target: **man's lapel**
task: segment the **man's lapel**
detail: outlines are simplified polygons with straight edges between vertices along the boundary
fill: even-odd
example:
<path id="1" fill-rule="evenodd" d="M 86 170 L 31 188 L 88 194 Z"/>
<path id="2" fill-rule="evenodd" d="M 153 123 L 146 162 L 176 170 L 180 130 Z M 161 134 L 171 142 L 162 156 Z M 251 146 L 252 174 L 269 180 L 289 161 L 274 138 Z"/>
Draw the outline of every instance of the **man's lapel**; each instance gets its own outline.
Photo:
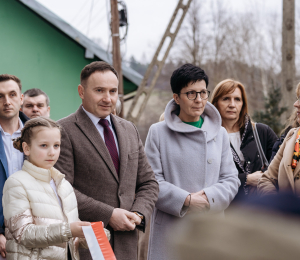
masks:
<path id="1" fill-rule="evenodd" d="M 111 120 L 115 130 L 118 141 L 119 150 L 120 168 L 119 177 L 120 175 L 120 183 L 124 177 L 127 165 L 128 159 L 128 141 L 127 137 L 126 128 L 122 121 L 117 117 L 112 115 L 111 116 Z"/>
<path id="2" fill-rule="evenodd" d="M 6 156 L 3 142 L 1 134 L 0 135 L 0 160 L 2 164 L 5 171 L 6 178 L 10 177 L 8 175 L 8 167 L 7 160 Z"/>
<path id="3" fill-rule="evenodd" d="M 108 150 L 105 143 L 100 135 L 98 131 L 93 123 L 84 111 L 83 110 L 81 105 L 80 107 L 76 113 L 76 117 L 77 119 L 76 124 L 81 130 L 93 145 L 114 176 L 117 181 L 119 182 L 119 178 Z M 80 141 L 82 140 L 77 140 Z"/>

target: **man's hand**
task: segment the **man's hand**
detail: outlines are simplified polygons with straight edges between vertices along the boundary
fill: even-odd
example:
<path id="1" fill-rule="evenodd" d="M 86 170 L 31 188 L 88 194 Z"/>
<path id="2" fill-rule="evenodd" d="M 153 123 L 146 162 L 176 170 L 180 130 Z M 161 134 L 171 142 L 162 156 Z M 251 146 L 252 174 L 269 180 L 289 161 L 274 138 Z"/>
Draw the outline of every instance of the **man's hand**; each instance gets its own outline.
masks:
<path id="1" fill-rule="evenodd" d="M 139 217 L 138 218 L 132 219 L 129 218 L 130 222 L 135 224 L 136 225 L 140 225 L 142 221 L 141 217 L 140 217 L 135 213 L 134 212 L 135 216 Z"/>
<path id="2" fill-rule="evenodd" d="M 2 234 L 0 234 L 0 252 L 2 257 L 5 258 L 6 256 L 6 246 L 5 248 L 6 244 L 6 239 L 4 235 Z"/>
<path id="3" fill-rule="evenodd" d="M 264 172 L 259 171 L 257 171 L 255 172 L 247 175 L 247 180 L 246 185 L 252 186 L 256 187 L 258 183 L 258 182 L 261 177 L 263 173 Z"/>
<path id="4" fill-rule="evenodd" d="M 85 237 L 82 229 L 82 226 L 90 226 L 90 223 L 89 222 L 85 222 L 80 221 L 76 222 L 70 223 L 70 227 L 71 231 L 73 237 L 83 238 Z"/>
<path id="5" fill-rule="evenodd" d="M 134 213 L 123 209 L 117 208 L 115 208 L 110 219 L 109 224 L 113 229 L 115 231 L 131 231 L 135 229 L 136 225 L 139 225 L 141 222 L 141 218 L 139 217 Z"/>

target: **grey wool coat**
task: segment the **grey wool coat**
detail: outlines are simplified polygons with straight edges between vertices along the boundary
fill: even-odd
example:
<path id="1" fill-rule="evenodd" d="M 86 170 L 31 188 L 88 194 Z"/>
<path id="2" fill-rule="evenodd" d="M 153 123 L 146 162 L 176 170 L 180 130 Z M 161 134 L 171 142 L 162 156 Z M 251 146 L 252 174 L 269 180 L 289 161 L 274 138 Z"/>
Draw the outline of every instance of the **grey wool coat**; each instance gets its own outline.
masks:
<path id="1" fill-rule="evenodd" d="M 73 186 L 78 203 L 79 218 L 83 221 L 88 221 L 92 222 L 103 221 L 105 226 L 111 231 L 111 238 L 110 242 L 118 260 L 137 260 L 138 230 L 122 232 L 123 231 L 114 231 L 108 224 L 114 208 L 121 208 L 131 211 L 137 211 L 144 215 L 146 223 L 149 221 L 158 195 L 158 185 L 153 172 L 149 164 L 138 132 L 135 126 L 130 122 L 116 116 L 111 115 L 111 120 L 113 125 L 118 139 L 120 163 L 120 172 L 118 176 L 108 150 L 101 136 L 93 123 L 81 107 L 73 114 L 58 121 L 63 128 L 62 132 L 61 153 L 55 167 L 65 174 L 66 178 Z M 80 258 L 83 260 L 91 260 L 89 250 L 83 248 L 80 252 Z"/>
<path id="2" fill-rule="evenodd" d="M 204 190 L 209 201 L 210 209 L 208 213 L 221 214 L 229 205 L 237 193 L 240 183 L 238 176 L 238 172 L 233 161 L 228 135 L 226 131 L 221 125 L 221 118 L 216 108 L 207 101 L 202 117 L 204 121 L 201 129 L 195 127 L 182 122 L 177 115 L 179 111 L 179 107 L 172 98 L 166 107 L 165 112 L 165 121 L 157 123 L 151 126 L 146 140 L 145 149 L 149 162 L 154 172 L 159 185 L 159 195 L 151 221 L 151 228 L 148 255 L 148 260 L 167 260 L 172 259 L 170 247 L 168 247 L 168 233 L 176 222 L 185 215 L 187 211 L 187 207 L 182 207 L 187 196 L 192 193 Z"/>

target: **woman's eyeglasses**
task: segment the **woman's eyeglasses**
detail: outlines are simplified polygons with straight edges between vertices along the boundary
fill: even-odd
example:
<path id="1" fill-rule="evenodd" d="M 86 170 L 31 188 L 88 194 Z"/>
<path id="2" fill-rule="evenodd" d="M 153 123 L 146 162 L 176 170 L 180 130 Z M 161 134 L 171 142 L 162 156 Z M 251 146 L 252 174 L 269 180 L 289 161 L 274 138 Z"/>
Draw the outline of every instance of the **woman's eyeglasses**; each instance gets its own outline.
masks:
<path id="1" fill-rule="evenodd" d="M 210 93 L 211 92 L 207 90 L 203 90 L 199 92 L 193 91 L 189 91 L 185 93 L 178 93 L 181 94 L 186 94 L 188 99 L 190 100 L 194 100 L 196 99 L 198 94 L 200 95 L 201 99 L 205 100 L 208 99 Z"/>

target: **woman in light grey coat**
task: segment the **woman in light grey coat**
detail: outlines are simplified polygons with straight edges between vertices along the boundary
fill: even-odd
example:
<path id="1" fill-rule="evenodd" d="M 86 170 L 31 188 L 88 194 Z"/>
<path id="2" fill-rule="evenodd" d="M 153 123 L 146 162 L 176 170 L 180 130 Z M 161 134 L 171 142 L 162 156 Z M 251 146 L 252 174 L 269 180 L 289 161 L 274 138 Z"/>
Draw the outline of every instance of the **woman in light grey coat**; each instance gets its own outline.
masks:
<path id="1" fill-rule="evenodd" d="M 207 90 L 208 78 L 203 70 L 191 64 L 186 64 L 173 72 L 171 79 L 171 84 L 174 99 L 169 102 L 165 110 L 165 121 L 154 124 L 150 127 L 146 142 L 145 149 L 148 158 L 160 187 L 159 197 L 152 218 L 148 255 L 148 260 L 168 260 L 173 258 L 168 246 L 168 234 L 174 223 L 184 217 L 187 212 L 195 211 L 199 214 L 209 213 L 222 214 L 237 193 L 240 183 L 237 170 L 234 165 L 227 132 L 221 125 L 221 118 L 216 108 L 207 101 L 209 94 Z"/>

